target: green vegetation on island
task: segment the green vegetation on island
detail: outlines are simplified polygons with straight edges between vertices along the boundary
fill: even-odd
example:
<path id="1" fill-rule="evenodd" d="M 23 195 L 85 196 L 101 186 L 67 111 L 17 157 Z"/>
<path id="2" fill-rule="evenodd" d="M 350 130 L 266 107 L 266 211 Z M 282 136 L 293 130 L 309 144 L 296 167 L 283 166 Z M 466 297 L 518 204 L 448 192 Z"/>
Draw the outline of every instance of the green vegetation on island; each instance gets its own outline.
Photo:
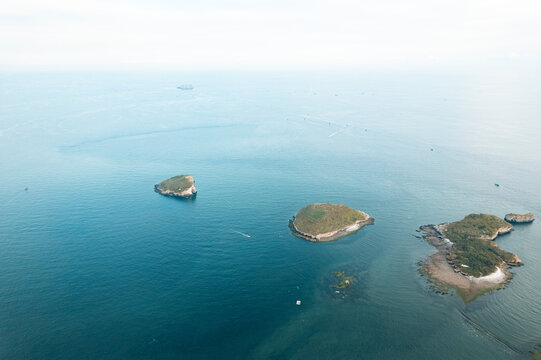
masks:
<path id="1" fill-rule="evenodd" d="M 338 271 L 334 273 L 335 277 L 338 281 L 338 283 L 334 284 L 332 287 L 336 289 L 343 289 L 348 288 L 353 280 L 353 276 L 346 276 L 345 272 L 343 271 Z"/>
<path id="2" fill-rule="evenodd" d="M 515 255 L 499 248 L 493 240 L 499 235 L 507 233 L 513 230 L 513 226 L 497 216 L 484 214 L 470 214 L 462 220 L 438 225 L 425 225 L 420 227 L 420 231 L 424 232 L 423 238 L 436 248 L 438 252 L 430 256 L 428 260 L 420 263 L 422 267 L 421 273 L 428 275 L 437 292 L 446 293 L 446 288 L 454 288 L 465 302 L 469 302 L 481 295 L 493 290 L 501 288 L 513 275 L 507 271 L 508 266 L 518 266 L 522 264 L 519 258 Z"/>
<path id="3" fill-rule="evenodd" d="M 470 214 L 462 220 L 448 224 L 444 227 L 443 234 L 453 243 L 453 247 L 450 251 L 448 257 L 449 262 L 458 267 L 462 273 L 476 277 L 486 276 L 494 272 L 502 263 L 515 264 L 518 260 L 516 255 L 501 249 L 492 240 L 499 234 L 506 233 L 512 230 L 512 225 L 497 216 L 484 214 Z"/>
<path id="4" fill-rule="evenodd" d="M 189 198 L 196 196 L 197 191 L 194 185 L 194 181 L 193 176 L 189 175 L 178 175 L 163 181 L 159 184 L 155 185 L 155 191 L 163 195 L 176 197 Z"/>
<path id="5" fill-rule="evenodd" d="M 349 233 L 353 232 L 368 224 L 373 224 L 373 219 L 367 214 L 361 211 L 350 208 L 344 204 L 314 203 L 306 206 L 299 211 L 290 222 L 290 227 L 296 235 L 311 241 L 325 241 L 334 240 Z"/>

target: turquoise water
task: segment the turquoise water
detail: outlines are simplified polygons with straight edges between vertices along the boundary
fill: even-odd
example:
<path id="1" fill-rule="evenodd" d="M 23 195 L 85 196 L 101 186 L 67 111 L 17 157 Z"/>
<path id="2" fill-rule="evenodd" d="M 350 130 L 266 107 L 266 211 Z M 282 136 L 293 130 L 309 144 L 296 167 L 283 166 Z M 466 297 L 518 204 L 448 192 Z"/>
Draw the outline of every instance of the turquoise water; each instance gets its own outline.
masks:
<path id="1" fill-rule="evenodd" d="M 399 74 L 173 73 L 3 73 L 0 80 L 0 359 L 422 359 L 529 359 L 528 351 L 541 340 L 541 224 L 517 226 L 515 232 L 498 240 L 499 246 L 516 254 L 525 262 L 508 286 L 465 305 L 457 295 L 436 295 L 418 272 L 417 262 L 434 252 L 430 246 L 413 236 L 420 225 L 456 220 L 471 212 L 504 213 L 531 211 L 541 216 L 541 113 L 539 73 L 510 73 L 465 75 L 434 73 Z M 376 219 L 376 224 L 335 242 L 314 244 L 292 236 L 287 221 L 301 207 L 312 202 L 343 203 L 365 211 Z M 153 184 L 180 173 L 194 174 L 199 194 L 191 203 L 161 196 L 153 192 Z M 330 286 L 336 270 L 345 270 L 356 278 L 351 295 L 341 298 Z M 193 92 L 175 89 L 182 82 L 194 83 Z"/>

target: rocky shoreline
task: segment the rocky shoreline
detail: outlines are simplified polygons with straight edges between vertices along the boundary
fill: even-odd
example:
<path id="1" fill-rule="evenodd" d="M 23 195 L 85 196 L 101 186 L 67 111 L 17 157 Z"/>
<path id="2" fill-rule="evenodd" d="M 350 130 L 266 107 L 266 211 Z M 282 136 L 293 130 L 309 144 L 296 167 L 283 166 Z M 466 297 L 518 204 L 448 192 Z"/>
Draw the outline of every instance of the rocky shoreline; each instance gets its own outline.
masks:
<path id="1" fill-rule="evenodd" d="M 174 191 L 166 190 L 164 191 L 159 188 L 159 184 L 156 184 L 154 187 L 155 192 L 165 196 L 181 198 L 188 199 L 192 199 L 196 197 L 197 193 L 197 191 L 194 186 L 191 188 L 187 190 L 180 193 L 172 192 Z"/>
<path id="2" fill-rule="evenodd" d="M 429 261 L 420 263 L 433 283 L 440 285 L 454 287 L 465 302 L 471 301 L 480 295 L 488 291 L 498 289 L 506 283 L 512 278 L 512 274 L 507 270 L 509 266 L 519 266 L 523 265 L 519 258 L 515 254 L 514 261 L 503 262 L 497 267 L 495 272 L 491 274 L 477 278 L 466 274 L 462 271 L 462 267 L 452 262 L 449 258 L 450 253 L 454 245 L 450 240 L 445 237 L 444 233 L 447 223 L 437 225 L 424 225 L 419 228 L 425 234 L 421 237 L 437 249 L 437 253 L 429 257 Z M 498 235 L 509 233 L 513 229 L 510 224 L 509 227 L 501 227 L 494 235 L 484 237 L 487 240 L 494 240 Z M 492 246 L 497 246 L 494 242 Z"/>
<path id="3" fill-rule="evenodd" d="M 312 242 L 325 242 L 337 240 L 339 238 L 359 230 L 365 226 L 374 224 L 374 219 L 367 214 L 363 212 L 362 213 L 367 217 L 363 220 L 359 220 L 354 223 L 344 227 L 335 231 L 330 232 L 316 235 L 305 233 L 297 229 L 294 223 L 295 217 L 289 221 L 289 226 L 293 233 L 297 236 L 304 239 L 308 240 Z"/>
<path id="4" fill-rule="evenodd" d="M 187 199 L 191 199 L 195 198 L 197 194 L 197 190 L 194 184 L 193 176 L 189 175 L 182 175 L 166 180 L 159 184 L 154 185 L 154 190 L 161 195 L 180 198 Z M 188 181 L 189 186 L 182 186 L 182 191 L 176 191 L 169 189 L 164 189 L 166 182 L 170 181 L 177 178 L 181 178 L 185 181 Z M 179 190 L 178 185 L 172 188 L 176 190 Z"/>
<path id="5" fill-rule="evenodd" d="M 504 219 L 508 222 L 513 223 L 529 223 L 534 222 L 535 218 L 534 214 L 530 213 L 525 214 L 521 214 L 509 213 L 510 214 L 506 214 Z"/>

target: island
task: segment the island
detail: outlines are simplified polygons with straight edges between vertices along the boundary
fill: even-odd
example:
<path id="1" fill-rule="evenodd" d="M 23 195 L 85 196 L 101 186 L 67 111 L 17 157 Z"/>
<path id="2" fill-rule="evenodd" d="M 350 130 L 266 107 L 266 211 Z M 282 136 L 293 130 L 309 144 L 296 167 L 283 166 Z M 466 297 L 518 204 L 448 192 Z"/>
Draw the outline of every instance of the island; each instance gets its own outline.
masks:
<path id="1" fill-rule="evenodd" d="M 179 86 L 176 88 L 183 90 L 193 90 L 193 85 L 191 84 L 183 84 Z"/>
<path id="2" fill-rule="evenodd" d="M 342 204 L 318 203 L 314 203 L 304 207 L 289 221 L 289 225 L 294 235 L 313 242 L 331 241 L 355 232 L 363 227 L 374 223 L 374 219 L 362 211 L 356 210 Z"/>
<path id="3" fill-rule="evenodd" d="M 161 182 L 161 183 L 154 186 L 155 191 L 163 195 L 168 196 L 189 199 L 195 198 L 197 191 L 194 185 L 194 181 L 193 176 L 189 175 L 179 175 L 170 178 Z"/>
<path id="4" fill-rule="evenodd" d="M 353 280 L 353 277 L 345 274 L 345 271 L 336 271 L 334 274 L 335 278 L 339 281 L 335 284 L 331 286 L 335 289 L 343 289 L 348 288 Z M 337 293 L 341 293 L 340 290 L 336 290 Z"/>
<path id="5" fill-rule="evenodd" d="M 519 266 L 523 264 L 516 255 L 499 248 L 493 240 L 499 235 L 511 232 L 514 228 L 511 224 L 496 216 L 485 214 L 469 214 L 463 220 L 437 225 L 425 225 L 420 227 L 420 231 L 424 232 L 423 238 L 437 249 L 437 253 L 429 257 L 429 261 L 421 262 L 422 272 L 428 275 L 430 279 L 441 292 L 453 287 L 466 303 L 487 292 L 499 288 L 513 276 L 507 270 L 509 266 Z"/>
<path id="6" fill-rule="evenodd" d="M 522 214 L 521 214 L 510 213 L 505 215 L 505 220 L 511 223 L 530 223 L 534 221 L 535 219 L 534 215 L 532 213 Z"/>

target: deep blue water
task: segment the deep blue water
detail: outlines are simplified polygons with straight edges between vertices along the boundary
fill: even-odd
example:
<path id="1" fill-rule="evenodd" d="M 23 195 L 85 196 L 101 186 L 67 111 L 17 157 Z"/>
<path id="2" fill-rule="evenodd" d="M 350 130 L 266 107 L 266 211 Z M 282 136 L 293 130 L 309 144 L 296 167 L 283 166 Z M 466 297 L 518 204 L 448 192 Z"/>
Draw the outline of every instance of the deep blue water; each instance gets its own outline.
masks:
<path id="1" fill-rule="evenodd" d="M 417 262 L 433 252 L 431 247 L 414 236 L 419 225 L 457 220 L 474 211 L 503 215 L 508 212 L 533 212 L 541 216 L 541 75 L 519 71 L 495 74 L 393 73 L 307 74 L 278 73 L 3 73 L 0 77 L 0 358 L 5 359 L 464 359 L 522 359 L 541 338 L 541 223 L 523 226 L 497 241 L 501 247 L 517 254 L 526 265 L 513 270 L 514 278 L 508 286 L 464 305 L 458 295 L 436 295 L 418 272 Z M 287 221 L 299 209 L 310 202 L 340 202 L 367 212 L 376 219 L 376 224 L 335 242 L 314 244 L 292 236 Z M 199 193 L 194 202 L 182 201 L 157 195 L 152 186 L 171 175 L 193 173 Z M 345 270 L 357 278 L 351 295 L 341 299 L 330 287 L 333 271 Z M 194 83 L 193 92 L 175 89 L 182 82 Z"/>

